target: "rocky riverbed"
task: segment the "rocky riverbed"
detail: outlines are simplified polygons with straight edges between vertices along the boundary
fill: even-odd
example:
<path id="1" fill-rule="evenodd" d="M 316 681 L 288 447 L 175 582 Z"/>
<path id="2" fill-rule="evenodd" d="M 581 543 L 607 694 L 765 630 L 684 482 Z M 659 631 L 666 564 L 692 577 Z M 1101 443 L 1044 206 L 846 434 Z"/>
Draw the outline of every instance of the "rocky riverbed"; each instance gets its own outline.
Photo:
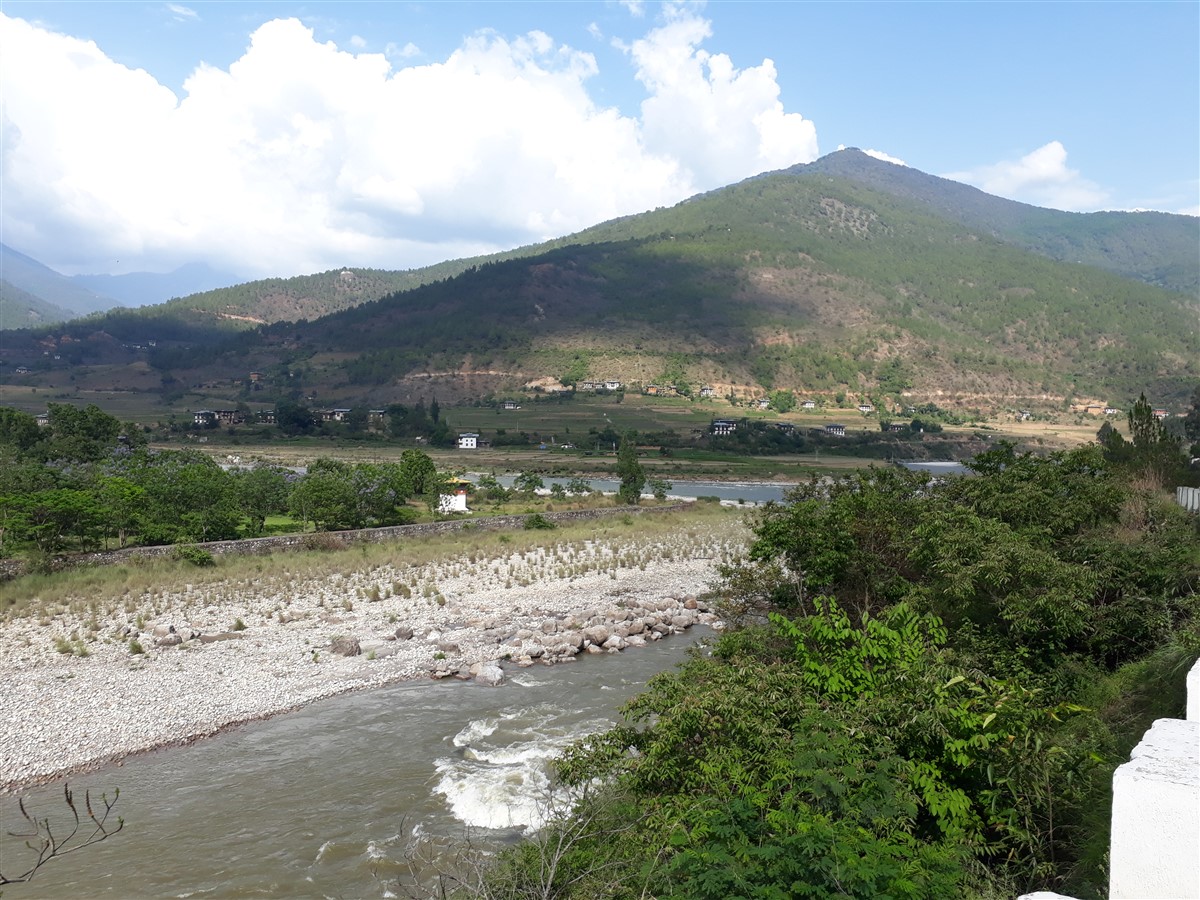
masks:
<path id="1" fill-rule="evenodd" d="M 104 764 L 139 751 L 191 741 L 239 723 L 260 719 L 330 695 L 407 679 L 458 677 L 498 685 L 512 667 L 571 661 L 579 653 L 626 653 L 697 623 L 720 624 L 701 596 L 715 576 L 715 565 L 741 547 L 741 530 L 709 525 L 669 534 L 569 541 L 510 552 L 503 548 L 420 564 L 405 562 L 398 547 L 395 562 L 365 562 L 359 567 L 302 576 L 269 575 L 158 587 L 139 596 L 66 603 L 2 622 L 0 637 L 0 791 Z"/>

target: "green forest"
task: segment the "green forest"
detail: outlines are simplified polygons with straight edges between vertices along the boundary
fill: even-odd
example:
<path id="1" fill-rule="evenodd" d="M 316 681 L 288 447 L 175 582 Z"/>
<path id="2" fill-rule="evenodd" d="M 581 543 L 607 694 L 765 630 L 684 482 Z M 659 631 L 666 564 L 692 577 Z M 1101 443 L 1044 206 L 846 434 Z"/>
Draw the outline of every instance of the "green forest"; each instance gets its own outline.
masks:
<path id="1" fill-rule="evenodd" d="M 1080 897 L 1105 897 L 1111 775 L 1155 717 L 1182 717 L 1185 673 L 1200 653 L 1200 524 L 1163 491 L 1183 469 L 1180 442 L 1150 424 L 1151 416 L 1125 441 L 1035 457 L 1005 445 L 976 457 L 969 476 L 942 480 L 894 469 L 871 469 L 828 482 L 815 480 L 757 514 L 747 555 L 723 570 L 718 593 L 733 627 L 679 669 L 658 677 L 624 709 L 625 723 L 574 746 L 556 766 L 560 782 L 575 791 L 572 807 L 535 836 L 504 852 L 473 890 L 486 897 L 627 898 L 881 898 L 1006 897 L 1051 888 Z"/>

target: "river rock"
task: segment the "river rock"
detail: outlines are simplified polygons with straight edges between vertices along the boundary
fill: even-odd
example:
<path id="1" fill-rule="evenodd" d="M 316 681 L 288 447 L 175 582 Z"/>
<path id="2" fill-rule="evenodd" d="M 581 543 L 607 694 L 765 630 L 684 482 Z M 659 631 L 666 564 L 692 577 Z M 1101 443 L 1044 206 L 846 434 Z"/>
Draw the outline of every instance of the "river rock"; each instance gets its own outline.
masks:
<path id="1" fill-rule="evenodd" d="M 478 670 L 474 675 L 474 681 L 479 684 L 494 687 L 498 686 L 504 682 L 504 673 L 500 666 L 493 663 L 480 666 Z M 473 665 L 472 670 L 476 669 Z"/>
<path id="2" fill-rule="evenodd" d="M 602 645 L 603 649 L 611 651 L 621 651 L 626 645 L 625 639 L 618 635 L 612 634 Z"/>
<path id="3" fill-rule="evenodd" d="M 169 633 L 157 638 L 154 646 L 163 647 L 177 646 L 183 643 L 183 639 L 178 633 Z"/>
<path id="4" fill-rule="evenodd" d="M 689 596 L 683 600 L 683 606 L 685 609 L 694 610 L 698 609 L 699 605 L 695 597 Z"/>
<path id="5" fill-rule="evenodd" d="M 553 619 L 545 619 L 541 624 L 540 628 L 543 633 L 548 635 L 556 633 L 558 630 L 558 622 Z"/>
<path id="6" fill-rule="evenodd" d="M 394 632 L 394 638 L 399 641 L 406 641 L 411 639 L 415 633 L 411 626 L 403 625 L 396 628 Z"/>
<path id="7" fill-rule="evenodd" d="M 360 655 L 361 649 L 359 642 L 356 638 L 345 636 L 337 636 L 332 639 L 329 648 L 330 652 L 342 656 L 347 657 Z"/>
<path id="8" fill-rule="evenodd" d="M 594 644 L 603 645 L 609 638 L 611 634 L 609 628 L 603 625 L 595 625 L 584 630 L 583 635 Z"/>

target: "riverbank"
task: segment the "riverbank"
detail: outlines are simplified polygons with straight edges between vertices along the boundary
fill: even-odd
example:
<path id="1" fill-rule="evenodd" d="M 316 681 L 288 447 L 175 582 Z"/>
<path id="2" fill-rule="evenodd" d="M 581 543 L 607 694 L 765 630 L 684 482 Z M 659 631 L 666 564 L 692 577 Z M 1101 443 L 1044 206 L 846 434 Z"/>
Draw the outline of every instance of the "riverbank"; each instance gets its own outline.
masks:
<path id="1" fill-rule="evenodd" d="M 100 582 L 81 574 L 45 581 L 44 597 L 29 598 L 0 626 L 0 714 L 8 725 L 0 734 L 0 790 L 8 791 L 94 767 L 149 749 L 192 741 L 229 727 L 284 712 L 324 697 L 409 679 L 459 676 L 494 682 L 500 660 L 508 667 L 572 659 L 575 653 L 622 652 L 713 617 L 698 599 L 715 577 L 717 564 L 739 550 L 745 535 L 736 517 L 711 513 L 662 521 L 589 523 L 556 532 L 456 536 L 403 545 L 381 545 L 305 557 L 238 560 L 215 570 L 178 568 L 142 584 L 134 571 Z"/>

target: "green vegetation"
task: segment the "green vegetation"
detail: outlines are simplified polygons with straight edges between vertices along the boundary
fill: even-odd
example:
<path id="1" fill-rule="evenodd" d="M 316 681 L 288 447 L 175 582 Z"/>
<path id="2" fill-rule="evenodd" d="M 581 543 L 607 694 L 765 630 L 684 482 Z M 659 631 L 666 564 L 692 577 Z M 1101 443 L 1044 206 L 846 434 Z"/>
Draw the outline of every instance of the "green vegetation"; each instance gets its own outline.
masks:
<path id="1" fill-rule="evenodd" d="M 1200 534 L 1195 521 L 1165 495 L 1155 478 L 1152 452 L 1115 463 L 1096 445 L 1037 458 L 1003 445 L 977 458 L 973 476 L 939 482 L 900 470 L 872 470 L 797 488 L 786 504 L 769 506 L 756 516 L 747 557 L 723 568 L 724 610 L 739 626 L 717 639 L 710 656 L 696 655 L 677 672 L 660 676 L 626 708 L 626 723 L 575 746 L 558 764 L 560 780 L 578 791 L 572 813 L 552 821 L 539 835 L 503 853 L 485 879 L 482 895 L 626 898 L 1013 896 L 1040 887 L 1084 897 L 1104 897 L 1110 775 L 1155 716 L 1182 714 L 1184 672 L 1200 652 Z"/>
<path id="2" fill-rule="evenodd" d="M 637 504 L 646 481 L 646 477 L 643 469 L 637 458 L 636 446 L 632 435 L 627 434 L 622 438 L 617 461 L 617 475 L 620 482 L 618 490 L 618 496 L 621 502 L 628 505 Z"/>

